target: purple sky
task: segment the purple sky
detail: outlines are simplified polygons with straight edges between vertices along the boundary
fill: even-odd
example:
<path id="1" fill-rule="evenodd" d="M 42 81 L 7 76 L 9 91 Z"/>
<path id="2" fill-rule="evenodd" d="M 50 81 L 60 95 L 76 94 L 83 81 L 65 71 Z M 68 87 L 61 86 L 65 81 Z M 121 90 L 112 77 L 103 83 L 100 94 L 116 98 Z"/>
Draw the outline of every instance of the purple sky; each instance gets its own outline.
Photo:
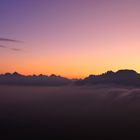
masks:
<path id="1" fill-rule="evenodd" d="M 0 73 L 17 71 L 26 74 L 40 74 L 38 73 L 49 74 L 54 73 L 69 77 L 83 77 L 89 74 L 93 73 L 97 74 L 111 69 L 113 70 L 117 70 L 121 68 L 127 68 L 134 69 L 140 72 L 140 67 L 139 63 L 140 57 L 139 53 L 140 51 L 140 27 L 139 29 L 140 21 L 140 0 L 0 0 L 0 63 Z M 8 39 L 16 40 L 15 42 Z M 3 42 L 2 39 L 7 39 Z"/>

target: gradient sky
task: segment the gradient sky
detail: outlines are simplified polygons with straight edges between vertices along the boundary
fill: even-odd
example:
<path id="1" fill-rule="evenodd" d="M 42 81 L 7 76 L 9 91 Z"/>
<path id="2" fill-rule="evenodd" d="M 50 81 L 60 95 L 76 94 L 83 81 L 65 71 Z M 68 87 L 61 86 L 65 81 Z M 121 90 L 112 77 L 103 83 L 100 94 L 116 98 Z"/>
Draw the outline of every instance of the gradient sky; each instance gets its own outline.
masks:
<path id="1" fill-rule="evenodd" d="M 119 69 L 133 69 L 140 72 L 140 0 L 0 0 L 0 73 L 11 72 L 17 71 L 23 74 L 52 74 L 52 73 L 72 78 L 80 77 L 84 77 L 90 74 L 98 74 L 110 70 L 115 71 Z"/>

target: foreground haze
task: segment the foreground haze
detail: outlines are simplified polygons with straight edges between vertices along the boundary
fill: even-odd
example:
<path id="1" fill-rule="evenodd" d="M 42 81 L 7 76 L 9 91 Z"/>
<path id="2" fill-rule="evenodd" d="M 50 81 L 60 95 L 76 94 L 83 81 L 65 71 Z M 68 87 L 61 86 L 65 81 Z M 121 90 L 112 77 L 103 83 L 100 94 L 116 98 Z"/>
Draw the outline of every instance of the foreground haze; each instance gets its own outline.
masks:
<path id="1" fill-rule="evenodd" d="M 140 121 L 140 89 L 121 86 L 99 85 L 94 86 L 72 86 L 50 87 L 36 87 L 32 86 L 28 87 L 16 86 L 0 86 L 0 109 L 1 113 L 0 118 L 0 128 L 3 135 L 10 137 L 17 137 L 21 138 L 25 137 L 42 138 L 58 138 L 62 137 L 69 138 L 109 138 L 118 139 L 122 134 L 126 138 L 131 136 L 132 137 L 138 134 L 140 126 L 139 127 Z"/>

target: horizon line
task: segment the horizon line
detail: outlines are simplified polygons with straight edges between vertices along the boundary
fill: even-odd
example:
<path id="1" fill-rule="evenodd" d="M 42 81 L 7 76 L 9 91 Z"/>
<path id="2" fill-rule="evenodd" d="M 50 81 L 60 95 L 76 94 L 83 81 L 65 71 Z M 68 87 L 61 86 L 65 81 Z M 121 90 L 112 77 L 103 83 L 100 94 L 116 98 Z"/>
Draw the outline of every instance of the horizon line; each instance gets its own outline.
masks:
<path id="1" fill-rule="evenodd" d="M 95 75 L 96 76 L 104 74 L 108 72 L 114 72 L 115 73 L 121 70 L 126 70 L 133 71 L 139 74 L 140 74 L 140 73 L 133 69 L 128 69 L 124 68 L 126 69 L 119 69 L 115 71 L 111 70 L 106 70 L 106 71 L 99 74 L 90 73 L 86 76 L 82 77 L 76 77 L 68 76 L 64 76 L 60 74 L 53 74 L 55 73 L 49 74 L 41 74 L 43 73 L 38 74 L 32 73 L 34 74 L 23 74 L 17 71 L 11 72 L 0 73 L 0 75 L 11 74 L 18 74 L 24 76 L 35 76 L 33 75 L 37 76 L 41 76 L 39 75 L 46 76 L 50 76 L 48 77 L 55 75 L 53 76 L 57 76 L 69 79 L 83 79 L 91 75 Z"/>

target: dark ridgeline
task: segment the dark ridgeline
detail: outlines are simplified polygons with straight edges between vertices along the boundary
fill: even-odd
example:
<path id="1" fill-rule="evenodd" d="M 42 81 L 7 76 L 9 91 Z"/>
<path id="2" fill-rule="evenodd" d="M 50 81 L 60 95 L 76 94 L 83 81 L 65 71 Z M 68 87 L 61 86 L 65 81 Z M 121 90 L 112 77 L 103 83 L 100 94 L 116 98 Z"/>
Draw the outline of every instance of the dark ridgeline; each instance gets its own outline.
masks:
<path id="1" fill-rule="evenodd" d="M 0 77 L 0 85 L 27 85 L 44 86 L 59 86 L 72 84 L 77 85 L 88 85 L 105 84 L 113 84 L 129 86 L 140 86 L 140 74 L 133 70 L 118 70 L 117 72 L 109 71 L 100 75 L 89 75 L 89 76 L 85 78 L 80 80 L 76 79 L 74 80 L 66 78 L 59 76 L 57 76 L 53 74 L 50 76 L 40 74 L 40 75 L 25 76 L 20 74 L 16 72 L 12 74 L 11 73 L 1 74 Z"/>
<path id="2" fill-rule="evenodd" d="M 79 85 L 87 85 L 102 84 L 115 84 L 119 85 L 132 86 L 140 86 L 140 73 L 139 75 L 136 71 L 132 70 L 118 70 L 117 72 L 109 71 L 107 71 L 107 72 L 100 75 L 89 75 L 91 76 L 84 78 L 86 79 L 76 81 L 76 84 Z"/>
<path id="3" fill-rule="evenodd" d="M 10 139 L 36 139 L 40 140 L 45 139 L 69 139 L 73 140 L 82 139 L 86 140 L 91 139 L 96 140 L 100 139 L 104 140 L 108 139 L 115 140 L 135 139 L 134 136 L 139 136 L 140 124 L 140 88 L 135 87 L 140 85 L 140 74 L 139 74 L 132 70 L 120 70 L 116 72 L 109 71 L 103 74 L 99 75 L 92 75 L 82 80 L 69 80 L 69 79 L 54 75 L 48 76 L 42 75 L 24 76 L 15 72 L 14 74 L 7 73 L 3 75 L 0 75 L 0 85 L 36 85 L 31 87 L 27 86 L 0 86 L 0 137 L 4 136 L 1 140 Z M 68 84 L 79 85 L 87 85 L 108 84 L 107 86 L 102 85 L 96 86 L 62 86 L 60 85 L 70 85 Z M 40 87 L 35 87 L 39 85 L 48 86 L 61 86 L 61 87 Z M 118 85 L 127 85 L 127 87 L 123 86 L 115 86 Z M 128 88 L 132 86 L 132 88 Z"/>
<path id="4" fill-rule="evenodd" d="M 29 86 L 27 85 L 31 86 L 29 85 L 42 86 L 59 86 L 66 85 L 71 83 L 71 80 L 68 79 L 60 76 L 57 76 L 53 74 L 51 76 L 43 75 L 41 74 L 37 76 L 38 75 L 29 76 L 25 76 L 20 74 L 16 72 L 12 73 L 14 74 L 9 73 L 3 74 L 5 75 L 0 75 L 0 85 L 23 85 L 27 86 L 25 85 Z"/>

